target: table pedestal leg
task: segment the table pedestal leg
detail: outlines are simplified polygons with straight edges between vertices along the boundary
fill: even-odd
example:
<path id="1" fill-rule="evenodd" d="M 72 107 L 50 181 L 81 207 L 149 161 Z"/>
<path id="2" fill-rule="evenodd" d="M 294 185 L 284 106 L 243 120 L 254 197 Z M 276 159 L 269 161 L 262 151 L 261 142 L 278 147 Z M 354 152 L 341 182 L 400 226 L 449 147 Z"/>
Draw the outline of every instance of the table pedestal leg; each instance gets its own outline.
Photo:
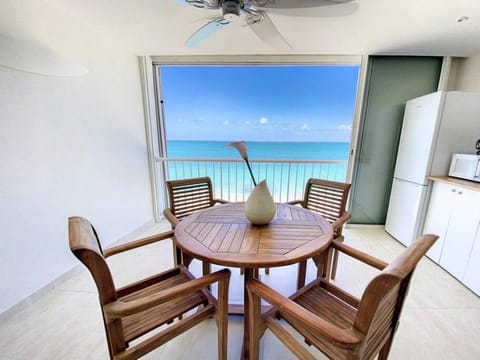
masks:
<path id="1" fill-rule="evenodd" d="M 302 260 L 304 261 L 299 262 L 298 267 L 297 286 L 297 290 L 305 286 L 306 275 L 307 265 L 307 260 Z"/>

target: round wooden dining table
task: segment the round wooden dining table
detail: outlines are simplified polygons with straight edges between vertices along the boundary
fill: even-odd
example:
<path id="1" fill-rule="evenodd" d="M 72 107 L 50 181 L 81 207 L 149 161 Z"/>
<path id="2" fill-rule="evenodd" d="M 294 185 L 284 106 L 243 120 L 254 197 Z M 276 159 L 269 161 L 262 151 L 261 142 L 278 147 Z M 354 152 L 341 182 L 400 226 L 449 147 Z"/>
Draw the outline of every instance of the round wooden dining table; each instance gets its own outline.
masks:
<path id="1" fill-rule="evenodd" d="M 298 263 L 321 254 L 328 248 L 333 236 L 333 229 L 331 224 L 319 215 L 301 207 L 285 204 L 276 204 L 276 215 L 267 225 L 257 226 L 250 223 L 244 215 L 244 203 L 227 203 L 196 212 L 184 218 L 175 228 L 175 236 L 177 244 L 187 256 L 214 264 L 244 269 L 244 303 L 243 307 L 244 325 L 244 332 L 242 358 L 248 360 L 248 327 L 249 323 L 248 308 L 248 299 L 245 284 L 254 277 L 257 268 L 282 266 Z"/>

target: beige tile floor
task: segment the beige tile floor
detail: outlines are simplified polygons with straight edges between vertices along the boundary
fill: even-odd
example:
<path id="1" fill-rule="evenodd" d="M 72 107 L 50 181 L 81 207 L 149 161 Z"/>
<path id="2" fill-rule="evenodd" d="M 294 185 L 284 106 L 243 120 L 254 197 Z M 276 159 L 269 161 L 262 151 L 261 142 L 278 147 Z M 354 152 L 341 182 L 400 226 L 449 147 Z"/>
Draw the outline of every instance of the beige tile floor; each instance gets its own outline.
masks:
<path id="1" fill-rule="evenodd" d="M 20 312 L 10 317 L 0 325 L 0 360 L 55 359 L 107 359 L 108 355 L 95 286 L 88 273 L 83 271 L 55 288 Z M 421 261 L 413 278 L 411 287 L 391 353 L 391 359 L 430 359 L 441 360 L 480 359 L 480 299 L 434 263 L 426 258 Z M 171 266 L 171 243 L 167 241 L 112 257 L 109 261 L 112 267 L 117 285 L 120 286 L 139 277 L 160 271 Z M 203 323 L 146 356 L 147 359 L 216 359 L 216 325 L 212 320 Z M 352 227 L 345 230 L 347 243 L 389 261 L 404 248 L 380 228 Z M 340 260 L 336 283 L 360 295 L 368 280 L 375 272 L 344 256 Z M 292 292 L 295 286 L 296 266 L 271 269 L 269 277 L 262 273 L 262 280 L 284 294 Z M 262 340 L 261 359 L 291 359 L 295 358 L 268 331 Z M 242 334 L 242 318 L 230 317 L 229 322 L 229 359 L 239 359 Z M 242 279 L 237 268 L 232 270 L 230 293 L 230 302 L 239 302 L 242 298 Z M 169 227 L 163 223 L 153 227 L 148 232 L 155 232 Z M 200 275 L 200 264 L 193 262 L 192 267 L 193 274 Z M 314 268 L 310 263 L 308 277 L 313 278 Z"/>

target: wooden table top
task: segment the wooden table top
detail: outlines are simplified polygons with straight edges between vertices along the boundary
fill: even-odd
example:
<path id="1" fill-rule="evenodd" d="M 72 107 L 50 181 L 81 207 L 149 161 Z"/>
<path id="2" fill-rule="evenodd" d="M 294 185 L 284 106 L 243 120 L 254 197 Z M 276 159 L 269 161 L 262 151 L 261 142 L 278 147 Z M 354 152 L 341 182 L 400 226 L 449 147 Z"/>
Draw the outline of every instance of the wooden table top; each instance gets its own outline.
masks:
<path id="1" fill-rule="evenodd" d="M 183 219 L 175 229 L 175 235 L 178 246 L 186 253 L 192 257 L 220 265 L 246 268 L 271 267 L 292 264 L 322 253 L 328 246 L 333 236 L 333 229 L 330 223 L 317 214 L 301 207 L 285 204 L 276 204 L 276 216 L 268 225 L 260 226 L 252 225 L 246 218 L 244 212 L 244 203 L 227 203 L 229 204 L 215 206 L 195 213 Z"/>

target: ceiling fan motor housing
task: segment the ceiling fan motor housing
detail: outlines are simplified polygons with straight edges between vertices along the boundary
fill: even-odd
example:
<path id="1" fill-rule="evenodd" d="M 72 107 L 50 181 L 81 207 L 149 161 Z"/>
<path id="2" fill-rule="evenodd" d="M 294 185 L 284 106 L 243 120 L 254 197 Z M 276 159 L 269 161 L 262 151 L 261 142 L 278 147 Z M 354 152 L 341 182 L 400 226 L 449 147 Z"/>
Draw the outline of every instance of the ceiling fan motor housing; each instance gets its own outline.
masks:
<path id="1" fill-rule="evenodd" d="M 239 17 L 240 15 L 241 6 L 241 2 L 237 0 L 225 0 L 221 2 L 222 9 L 224 18 L 228 20 L 233 20 Z"/>

